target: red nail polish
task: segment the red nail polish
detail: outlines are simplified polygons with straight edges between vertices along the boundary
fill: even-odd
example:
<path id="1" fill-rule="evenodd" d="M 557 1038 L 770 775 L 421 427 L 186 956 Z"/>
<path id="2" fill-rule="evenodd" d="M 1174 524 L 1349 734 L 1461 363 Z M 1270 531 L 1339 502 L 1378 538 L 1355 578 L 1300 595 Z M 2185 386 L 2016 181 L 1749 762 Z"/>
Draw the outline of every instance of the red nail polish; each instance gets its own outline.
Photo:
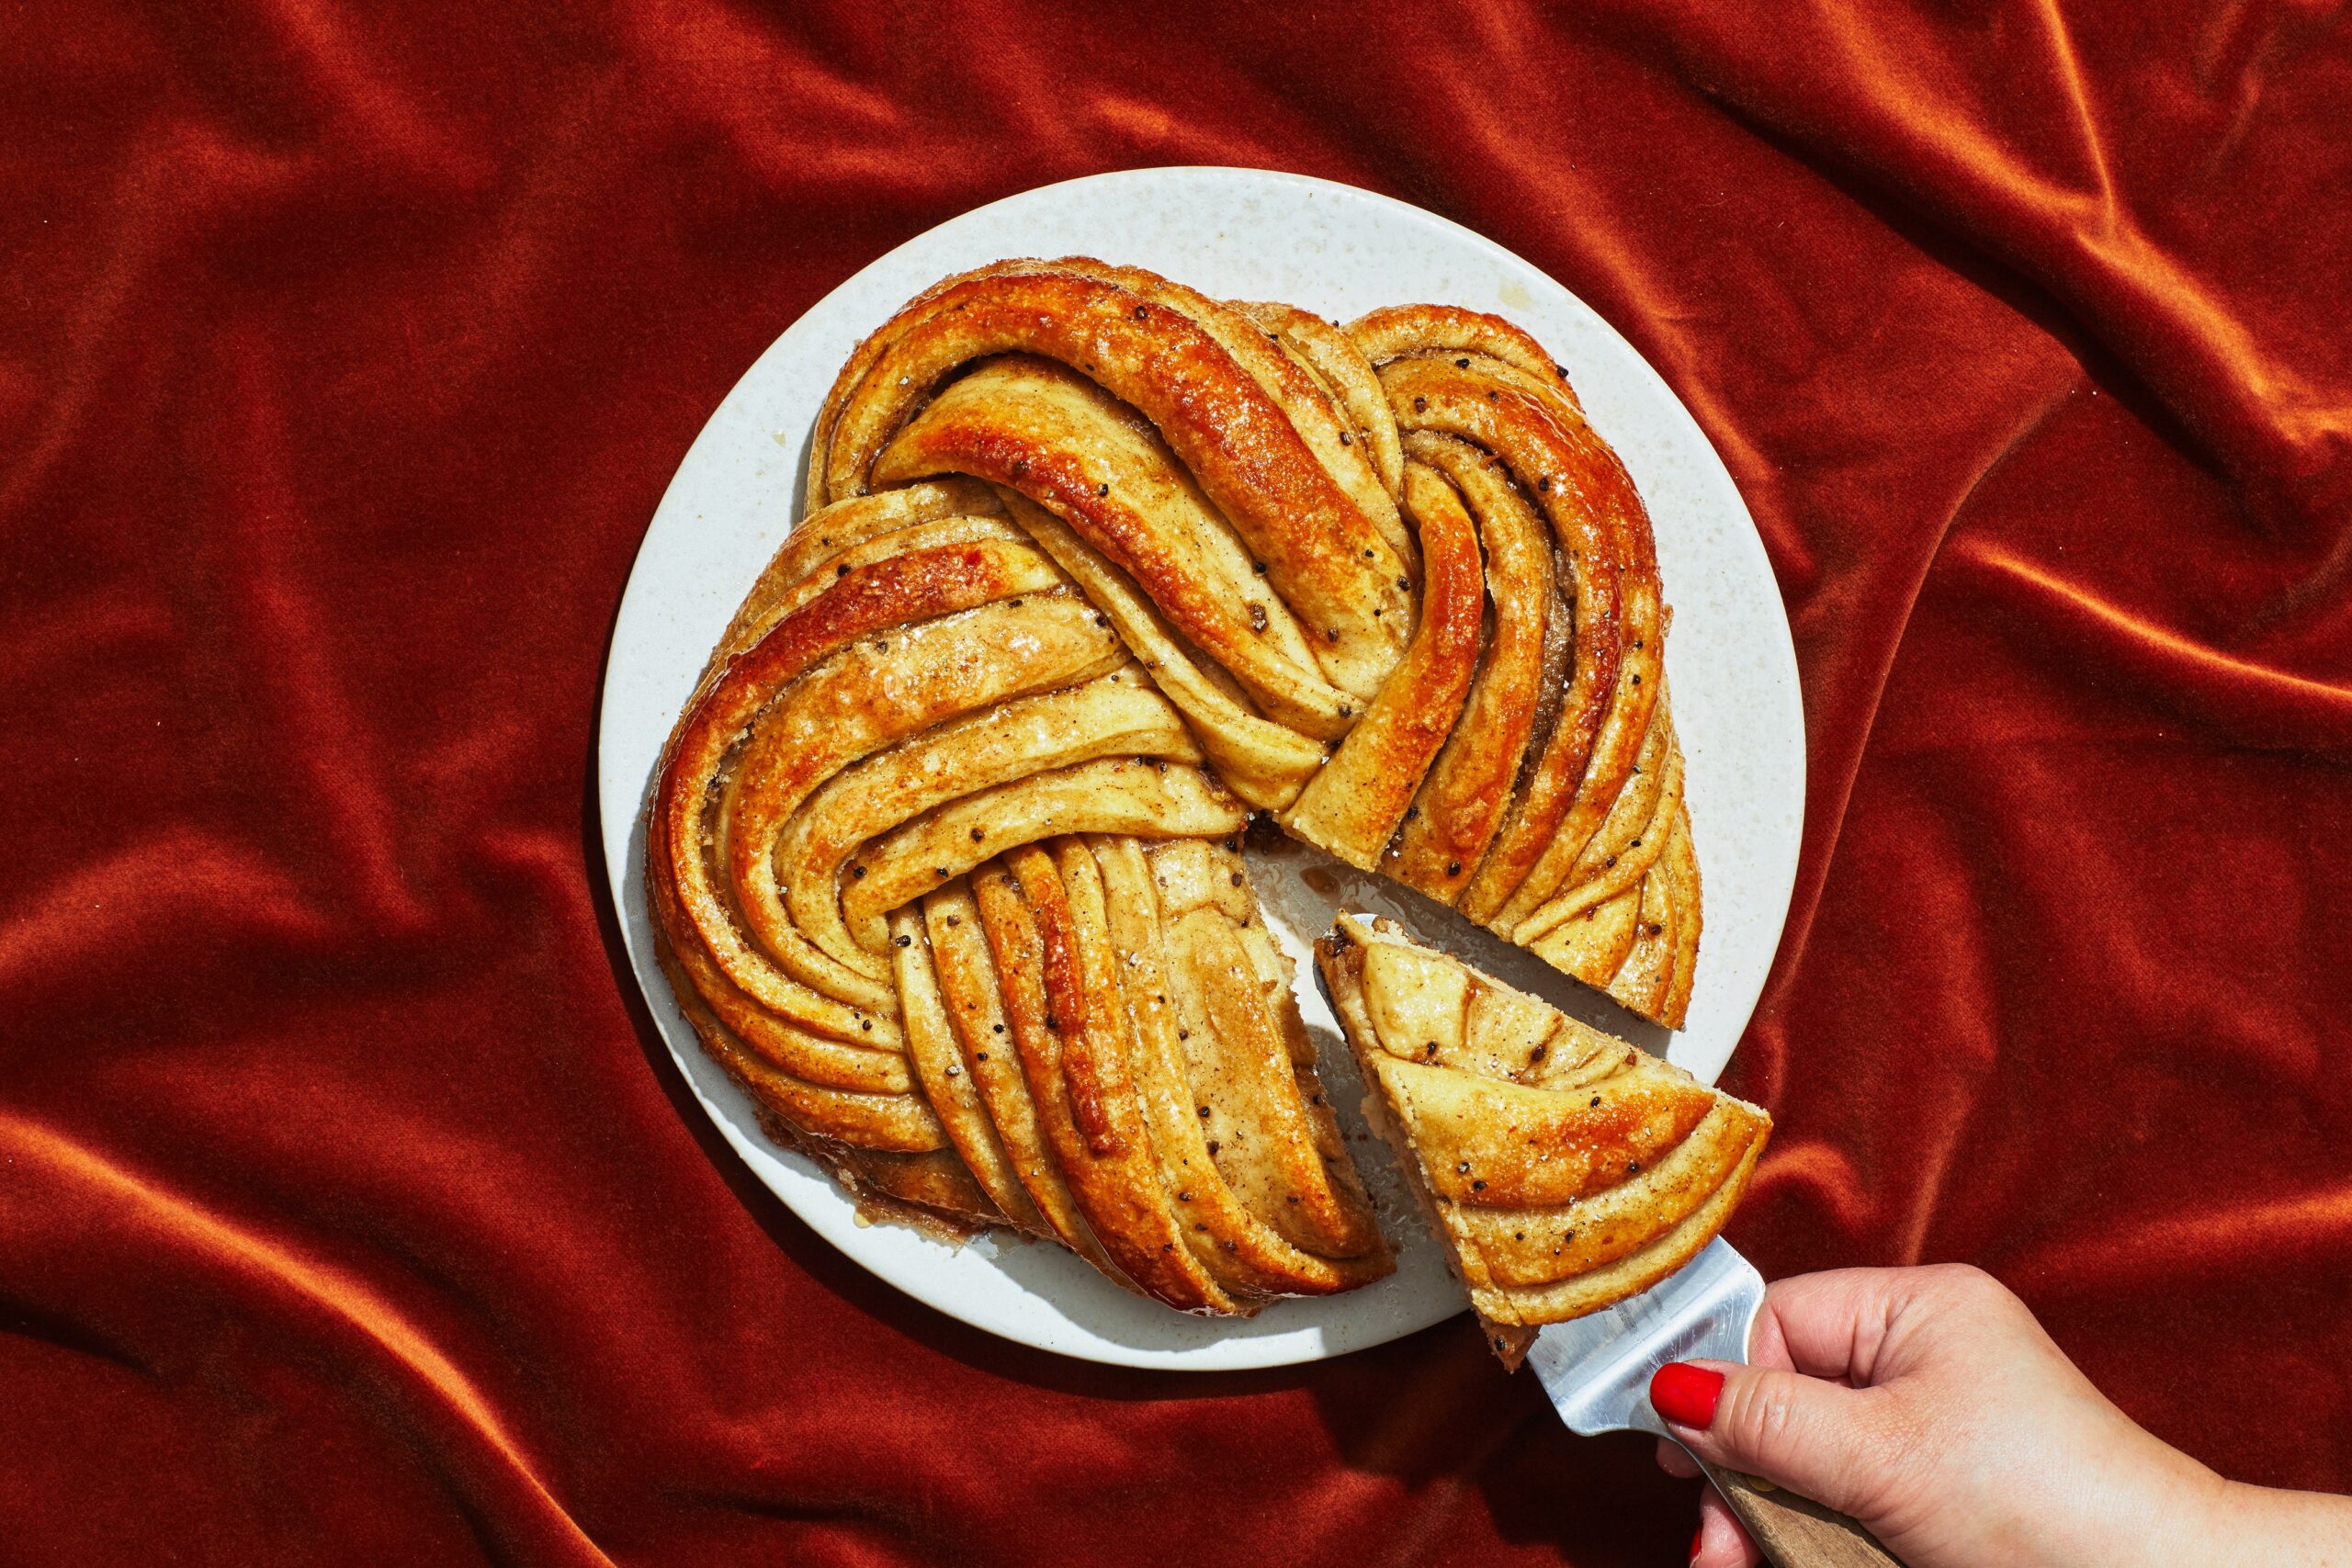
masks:
<path id="1" fill-rule="evenodd" d="M 1670 1362 L 1657 1369 L 1649 1384 L 1649 1396 L 1654 1408 L 1667 1421 L 1703 1430 L 1712 1425 L 1724 1380 L 1722 1373 L 1684 1363 Z"/>
<path id="2" fill-rule="evenodd" d="M 1703 1519 L 1692 1537 L 1688 1555 L 1690 1561 L 1695 1562 L 1704 1545 L 1704 1529 Z"/>

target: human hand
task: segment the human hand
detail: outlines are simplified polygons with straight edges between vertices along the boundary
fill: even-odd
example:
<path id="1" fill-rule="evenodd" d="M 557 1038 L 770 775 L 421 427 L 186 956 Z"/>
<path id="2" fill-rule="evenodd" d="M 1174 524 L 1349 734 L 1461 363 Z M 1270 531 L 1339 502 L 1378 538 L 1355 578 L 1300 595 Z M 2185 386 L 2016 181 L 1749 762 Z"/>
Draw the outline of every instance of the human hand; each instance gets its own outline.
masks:
<path id="1" fill-rule="evenodd" d="M 1769 1287 L 1750 1348 L 1752 1365 L 1708 1361 L 1664 1368 L 1651 1385 L 1653 1403 L 1683 1445 L 1712 1463 L 1767 1480 L 1858 1518 L 1909 1568 L 2024 1568 L 2251 1562 L 2352 1564 L 2352 1502 L 2235 1484 L 2138 1427 L 2086 1379 L 2011 1292 L 1974 1268 L 1939 1267 L 1834 1271 L 1783 1280 Z M 1720 1495 L 1708 1489 L 1691 1561 L 1696 1568 L 1747 1568 L 1760 1559 Z M 1658 1462 L 1678 1476 L 1699 1473 L 1684 1448 L 1661 1440 Z"/>

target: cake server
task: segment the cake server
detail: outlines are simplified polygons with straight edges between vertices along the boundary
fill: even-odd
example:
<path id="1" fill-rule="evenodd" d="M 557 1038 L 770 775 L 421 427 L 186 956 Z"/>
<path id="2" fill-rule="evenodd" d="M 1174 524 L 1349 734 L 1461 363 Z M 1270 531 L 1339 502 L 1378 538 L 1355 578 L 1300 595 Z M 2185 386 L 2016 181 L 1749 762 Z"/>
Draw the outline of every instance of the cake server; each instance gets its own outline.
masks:
<path id="1" fill-rule="evenodd" d="M 1766 1287 L 1756 1268 L 1719 1236 L 1668 1279 L 1614 1307 L 1542 1329 L 1526 1357 L 1563 1421 L 1580 1435 L 1630 1428 L 1671 1437 L 1647 1398 L 1650 1379 L 1667 1362 L 1700 1359 L 1745 1362 Z M 1900 1568 L 1896 1561 L 1856 1520 L 1744 1474 L 1720 1469 L 1702 1460 L 1699 1463 L 1767 1557 L 1777 1568 Z"/>

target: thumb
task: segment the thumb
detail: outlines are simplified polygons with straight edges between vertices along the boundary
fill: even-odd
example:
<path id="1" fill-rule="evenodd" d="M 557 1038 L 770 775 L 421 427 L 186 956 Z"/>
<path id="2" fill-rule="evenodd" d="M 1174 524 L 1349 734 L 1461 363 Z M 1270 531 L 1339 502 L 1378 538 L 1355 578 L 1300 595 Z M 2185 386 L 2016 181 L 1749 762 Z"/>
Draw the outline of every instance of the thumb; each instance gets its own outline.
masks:
<path id="1" fill-rule="evenodd" d="M 1759 1477 L 1834 1509 L 1865 1519 L 1883 1468 L 1886 1448 L 1881 1440 L 1884 1402 L 1870 1390 L 1859 1390 L 1784 1371 L 1717 1361 L 1668 1363 L 1652 1377 L 1651 1402 L 1677 1441 L 1710 1463 Z"/>

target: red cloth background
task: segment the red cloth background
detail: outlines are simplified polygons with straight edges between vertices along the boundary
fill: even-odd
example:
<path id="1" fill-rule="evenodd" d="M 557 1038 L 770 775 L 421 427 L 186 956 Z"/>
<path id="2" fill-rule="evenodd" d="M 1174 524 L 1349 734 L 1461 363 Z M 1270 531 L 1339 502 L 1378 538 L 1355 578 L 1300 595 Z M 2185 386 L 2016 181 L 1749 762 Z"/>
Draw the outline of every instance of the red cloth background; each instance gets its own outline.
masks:
<path id="1" fill-rule="evenodd" d="M 1693 1501 L 1633 1439 L 1572 1440 L 1459 1321 L 1335 1364 L 1191 1380 L 1065 1364 L 962 1329 L 863 1276 L 754 1186 L 686 1099 L 625 976 L 595 843 L 592 727 L 606 633 L 645 522 L 698 425 L 756 353 L 821 293 L 887 247 L 973 205 L 1037 183 L 1121 165 L 1214 161 L 1290 168 L 1395 193 L 1483 231 L 1551 271 L 1623 329 L 1689 401 L 1746 491 L 1786 593 L 1804 671 L 1812 766 L 1805 855 L 1778 969 L 1728 1082 L 1773 1109 L 1781 1132 L 1733 1235 L 1770 1274 L 1865 1261 L 1972 1258 L 2007 1279 L 2134 1416 L 2233 1475 L 2352 1488 L 2352 28 L 2337 5 L 1705 7 L 1135 8 L 632 0 L 579 6 L 65 0 L 10 8 L 0 75 L 0 1563 L 1679 1563 Z"/>

